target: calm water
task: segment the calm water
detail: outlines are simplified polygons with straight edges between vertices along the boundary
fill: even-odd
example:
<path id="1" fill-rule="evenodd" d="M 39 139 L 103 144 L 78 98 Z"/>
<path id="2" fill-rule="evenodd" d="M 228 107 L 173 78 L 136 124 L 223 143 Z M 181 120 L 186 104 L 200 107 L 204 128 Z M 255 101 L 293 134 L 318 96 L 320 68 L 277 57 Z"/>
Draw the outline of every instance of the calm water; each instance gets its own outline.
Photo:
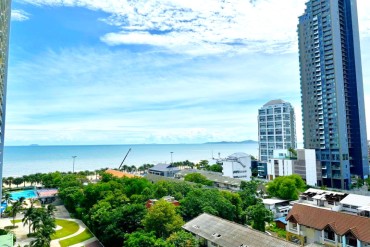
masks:
<path id="1" fill-rule="evenodd" d="M 127 158 L 124 164 L 139 166 L 145 163 L 150 163 L 154 164 L 162 162 L 171 162 L 171 152 L 173 152 L 173 162 L 188 160 L 195 162 L 204 159 L 210 160 L 214 157 L 218 157 L 219 152 L 222 158 L 237 152 L 244 152 L 257 157 L 258 151 L 258 144 L 185 144 L 151 145 L 147 145 L 102 145 L 80 146 L 19 146 L 5 147 L 4 154 L 4 161 L 3 174 L 5 177 L 10 176 L 17 176 L 31 174 L 39 172 L 66 171 L 72 171 L 73 161 L 72 156 L 77 156 L 75 163 L 75 171 L 92 170 L 108 167 L 117 169 L 130 147 L 132 149 Z"/>
<path id="2" fill-rule="evenodd" d="M 32 198 L 36 198 L 37 196 L 36 191 L 34 190 L 23 190 L 19 191 L 13 192 L 10 193 L 11 197 L 13 200 L 17 200 L 22 197 L 27 198 L 25 199 Z"/>

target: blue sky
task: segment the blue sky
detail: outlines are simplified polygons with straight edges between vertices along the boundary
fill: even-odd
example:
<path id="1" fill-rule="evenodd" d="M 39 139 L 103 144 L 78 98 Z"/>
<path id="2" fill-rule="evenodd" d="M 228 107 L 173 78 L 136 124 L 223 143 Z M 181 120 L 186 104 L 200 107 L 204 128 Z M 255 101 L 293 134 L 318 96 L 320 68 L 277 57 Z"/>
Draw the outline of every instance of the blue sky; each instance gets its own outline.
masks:
<path id="1" fill-rule="evenodd" d="M 257 109 L 269 100 L 279 98 L 291 102 L 296 111 L 298 142 L 302 141 L 296 25 L 298 16 L 303 13 L 305 0 L 267 0 L 248 1 L 244 0 L 153 0 L 149 1 L 103 0 L 13 0 L 7 102 L 6 145 L 55 144 L 197 143 L 211 141 L 240 141 L 248 139 L 257 140 Z M 358 0 L 365 96 L 365 103 L 370 102 L 370 0 Z M 368 124 L 370 122 L 370 107 L 366 107 Z"/>

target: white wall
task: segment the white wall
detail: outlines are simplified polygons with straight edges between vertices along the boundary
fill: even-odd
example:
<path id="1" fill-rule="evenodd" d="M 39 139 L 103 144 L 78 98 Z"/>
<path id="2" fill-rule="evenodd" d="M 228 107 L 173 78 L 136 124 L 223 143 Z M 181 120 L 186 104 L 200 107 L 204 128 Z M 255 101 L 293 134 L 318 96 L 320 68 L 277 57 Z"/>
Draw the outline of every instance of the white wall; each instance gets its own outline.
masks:
<path id="1" fill-rule="evenodd" d="M 315 150 L 311 149 L 305 149 L 305 157 L 306 175 L 306 181 L 307 185 L 316 186 L 317 184 L 317 178 L 316 161 L 316 157 Z"/>

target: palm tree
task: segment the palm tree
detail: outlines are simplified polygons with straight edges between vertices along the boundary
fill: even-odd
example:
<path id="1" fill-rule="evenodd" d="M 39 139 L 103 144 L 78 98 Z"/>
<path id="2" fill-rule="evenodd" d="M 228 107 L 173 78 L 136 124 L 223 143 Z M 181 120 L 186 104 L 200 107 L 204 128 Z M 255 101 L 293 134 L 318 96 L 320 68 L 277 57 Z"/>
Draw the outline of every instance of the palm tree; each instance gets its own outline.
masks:
<path id="1" fill-rule="evenodd" d="M 29 233 L 31 233 L 31 227 L 33 222 L 31 221 L 35 218 L 35 214 L 36 212 L 34 206 L 35 202 L 39 201 L 38 200 L 38 199 L 31 198 L 30 201 L 30 206 L 26 211 L 22 220 L 24 227 L 27 223 L 29 228 Z"/>
<path id="2" fill-rule="evenodd" d="M 9 184 L 9 188 L 10 188 L 14 179 L 13 177 L 8 177 L 6 183 L 8 186 Z"/>
<path id="3" fill-rule="evenodd" d="M 25 198 L 24 197 L 20 197 L 18 201 L 14 202 L 12 206 L 11 212 L 13 219 L 13 227 L 15 227 L 15 218 L 18 212 L 19 213 L 23 208 Z"/>
<path id="4" fill-rule="evenodd" d="M 29 176 L 25 175 L 23 177 L 22 175 L 24 186 L 25 187 L 26 187 L 25 183 L 28 182 L 29 182 Z"/>

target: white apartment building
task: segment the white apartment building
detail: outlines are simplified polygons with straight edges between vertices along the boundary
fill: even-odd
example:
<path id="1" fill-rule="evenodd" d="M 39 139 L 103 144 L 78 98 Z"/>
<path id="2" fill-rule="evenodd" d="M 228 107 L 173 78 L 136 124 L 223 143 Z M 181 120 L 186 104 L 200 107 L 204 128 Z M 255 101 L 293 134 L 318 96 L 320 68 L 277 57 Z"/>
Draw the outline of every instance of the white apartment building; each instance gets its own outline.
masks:
<path id="1" fill-rule="evenodd" d="M 232 178 L 237 178 L 249 181 L 251 180 L 252 173 L 251 168 L 251 155 L 249 155 L 245 153 L 239 152 L 240 153 L 235 153 L 231 155 L 224 159 L 219 160 L 216 162 L 221 163 L 222 161 L 223 172 L 223 176 L 226 176 Z"/>
<path id="2" fill-rule="evenodd" d="M 294 110 L 290 103 L 284 101 L 280 99 L 275 100 L 271 100 L 260 108 L 258 114 L 259 140 L 259 161 L 267 162 L 273 155 L 273 150 L 278 149 L 283 149 L 296 148 L 296 136 L 295 117 Z"/>

